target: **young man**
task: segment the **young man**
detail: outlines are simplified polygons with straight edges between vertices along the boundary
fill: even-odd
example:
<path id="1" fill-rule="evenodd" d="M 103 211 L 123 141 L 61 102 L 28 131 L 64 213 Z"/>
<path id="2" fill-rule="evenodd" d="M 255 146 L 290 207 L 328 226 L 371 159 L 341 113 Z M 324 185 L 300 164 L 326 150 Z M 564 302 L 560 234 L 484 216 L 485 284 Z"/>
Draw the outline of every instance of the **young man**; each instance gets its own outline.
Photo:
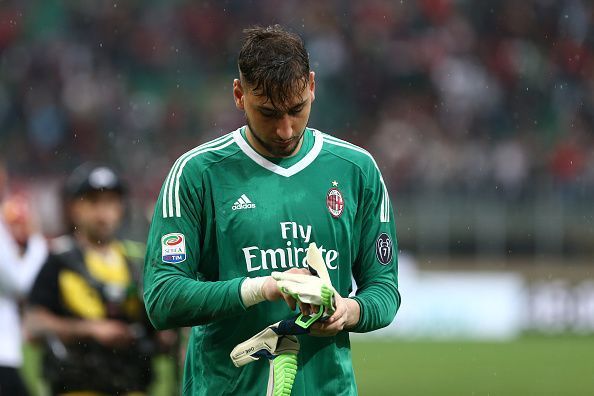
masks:
<path id="1" fill-rule="evenodd" d="M 116 239 L 116 234 L 124 214 L 124 186 L 119 176 L 108 166 L 85 164 L 74 171 L 67 181 L 65 188 L 66 209 L 72 228 L 72 233 L 53 241 L 50 256 L 39 274 L 29 297 L 29 306 L 26 312 L 25 325 L 31 338 L 42 341 L 44 348 L 43 371 L 53 394 L 65 395 L 144 394 L 151 380 L 151 357 L 155 353 L 154 332 L 148 321 L 142 302 L 139 284 L 144 249 L 142 245 Z"/>
<path id="2" fill-rule="evenodd" d="M 292 395 L 330 394 L 351 396 L 357 392 L 352 366 L 348 332 L 367 332 L 386 326 L 393 320 L 400 302 L 397 286 L 396 238 L 393 214 L 385 185 L 374 160 L 361 148 L 306 127 L 315 93 L 315 80 L 302 39 L 278 26 L 248 29 L 238 59 L 239 79 L 234 80 L 233 91 L 236 107 L 244 112 L 248 125 L 187 152 L 176 161 L 166 179 L 158 200 L 149 236 L 145 266 L 145 303 L 151 320 L 157 328 L 193 326 L 188 348 L 183 389 L 186 395 L 262 395 L 266 393 L 269 364 L 263 360 L 237 369 L 228 356 L 234 347 L 273 323 L 296 315 L 295 300 L 279 291 L 275 281 L 270 275 L 272 271 L 304 272 L 306 249 L 311 241 L 320 246 L 332 283 L 340 295 L 336 296 L 336 311 L 327 321 L 313 324 L 310 335 L 300 337 L 299 368 Z M 359 287 L 355 297 L 349 298 L 352 276 Z"/>

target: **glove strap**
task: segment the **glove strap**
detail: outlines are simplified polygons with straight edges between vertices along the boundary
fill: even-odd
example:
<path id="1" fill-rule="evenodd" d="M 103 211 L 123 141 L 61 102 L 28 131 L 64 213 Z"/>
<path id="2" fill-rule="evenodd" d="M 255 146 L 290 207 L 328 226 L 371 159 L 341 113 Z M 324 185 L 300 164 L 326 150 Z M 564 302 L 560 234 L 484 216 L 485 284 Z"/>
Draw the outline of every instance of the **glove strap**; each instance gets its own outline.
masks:
<path id="1" fill-rule="evenodd" d="M 324 310 L 321 306 L 317 313 L 315 313 L 312 315 L 307 315 L 301 314 L 296 318 L 295 323 L 296 324 L 300 327 L 304 329 L 307 329 L 323 315 L 324 311 Z"/>
<path id="2" fill-rule="evenodd" d="M 301 314 L 296 318 L 295 323 L 299 326 L 304 329 L 308 329 L 312 324 L 321 318 L 321 320 L 331 316 L 335 312 L 334 295 L 334 291 L 323 284 L 321 291 L 322 305 L 318 311 L 312 315 L 305 315 Z M 322 316 L 326 316 L 323 318 Z"/>

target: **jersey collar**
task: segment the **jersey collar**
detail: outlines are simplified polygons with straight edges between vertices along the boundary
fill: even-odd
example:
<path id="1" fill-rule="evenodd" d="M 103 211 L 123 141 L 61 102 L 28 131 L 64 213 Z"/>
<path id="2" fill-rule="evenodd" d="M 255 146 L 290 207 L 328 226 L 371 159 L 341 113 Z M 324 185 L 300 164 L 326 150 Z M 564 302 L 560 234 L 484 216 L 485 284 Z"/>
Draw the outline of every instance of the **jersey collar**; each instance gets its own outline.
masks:
<path id="1" fill-rule="evenodd" d="M 272 162 L 255 151 L 242 136 L 241 131 L 242 127 L 233 132 L 233 136 L 236 143 L 247 156 L 259 165 L 268 170 L 281 176 L 290 177 L 296 174 L 311 164 L 318 157 L 323 145 L 323 136 L 319 131 L 309 129 L 313 134 L 314 140 L 314 144 L 308 153 L 299 161 L 288 168 L 284 168 Z"/>

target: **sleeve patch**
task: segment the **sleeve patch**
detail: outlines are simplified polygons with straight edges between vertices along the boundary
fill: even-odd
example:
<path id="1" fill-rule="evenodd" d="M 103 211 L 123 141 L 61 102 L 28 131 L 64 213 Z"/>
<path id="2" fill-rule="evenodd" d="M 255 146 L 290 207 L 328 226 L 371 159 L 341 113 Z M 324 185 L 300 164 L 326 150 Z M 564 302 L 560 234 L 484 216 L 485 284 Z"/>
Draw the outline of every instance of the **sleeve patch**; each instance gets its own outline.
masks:
<path id="1" fill-rule="evenodd" d="M 161 240 L 162 244 L 162 261 L 166 263 L 176 264 L 185 261 L 186 255 L 185 236 L 180 233 L 171 233 L 163 236 Z"/>
<path id="2" fill-rule="evenodd" d="M 393 244 L 388 234 L 384 233 L 381 233 L 378 238 L 376 242 L 376 256 L 381 265 L 385 265 L 389 264 L 392 260 L 393 254 Z"/>

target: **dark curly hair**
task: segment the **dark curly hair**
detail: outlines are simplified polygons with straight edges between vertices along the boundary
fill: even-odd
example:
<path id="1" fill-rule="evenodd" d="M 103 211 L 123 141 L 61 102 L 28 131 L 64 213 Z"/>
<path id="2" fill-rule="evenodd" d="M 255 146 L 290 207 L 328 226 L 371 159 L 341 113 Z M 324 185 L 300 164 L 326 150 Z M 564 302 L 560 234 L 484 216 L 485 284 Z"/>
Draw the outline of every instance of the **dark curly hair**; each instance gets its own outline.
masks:
<path id="1" fill-rule="evenodd" d="M 305 89 L 309 80 L 309 58 L 304 46 L 303 40 L 296 34 L 286 31 L 279 25 L 264 27 L 255 26 L 244 30 L 245 37 L 238 58 L 238 67 L 242 80 L 250 85 L 254 94 L 258 96 L 265 96 L 271 103 L 273 107 L 282 111 L 287 111 L 291 105 L 291 101 Z"/>

